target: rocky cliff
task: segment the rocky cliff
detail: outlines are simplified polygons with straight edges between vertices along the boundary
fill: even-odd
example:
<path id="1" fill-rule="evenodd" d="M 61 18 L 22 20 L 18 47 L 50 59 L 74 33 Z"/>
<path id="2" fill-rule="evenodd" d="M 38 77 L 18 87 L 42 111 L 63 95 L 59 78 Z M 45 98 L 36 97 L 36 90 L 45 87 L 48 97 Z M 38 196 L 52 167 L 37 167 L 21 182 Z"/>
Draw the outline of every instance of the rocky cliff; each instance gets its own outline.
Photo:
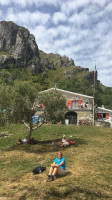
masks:
<path id="1" fill-rule="evenodd" d="M 1 21 L 0 24 L 0 68 L 10 68 L 14 67 L 25 68 L 29 68 L 34 71 L 36 72 L 40 72 L 41 70 L 41 66 L 39 57 L 39 53 L 37 44 L 36 44 L 34 36 L 31 34 L 30 33 L 26 28 L 19 26 L 12 22 Z"/>
<path id="2" fill-rule="evenodd" d="M 75 66 L 74 60 L 70 59 L 66 56 L 61 56 L 58 54 L 51 54 L 53 53 L 48 54 L 38 49 L 38 47 L 36 43 L 35 38 L 26 28 L 19 26 L 12 22 L 5 21 L 1 21 L 0 24 L 0 69 L 19 68 L 27 68 L 31 70 L 32 72 L 37 73 L 42 72 L 42 74 L 47 76 L 47 74 L 49 70 L 57 70 L 57 68 L 62 68 L 65 75 L 66 75 L 66 79 L 70 79 L 74 77 L 77 73 L 84 72 L 88 72 L 88 73 L 80 75 L 85 77 L 84 78 L 89 80 L 90 84 L 93 84 L 93 72 L 89 73 L 89 69 L 87 68 L 83 68 L 79 66 Z"/>

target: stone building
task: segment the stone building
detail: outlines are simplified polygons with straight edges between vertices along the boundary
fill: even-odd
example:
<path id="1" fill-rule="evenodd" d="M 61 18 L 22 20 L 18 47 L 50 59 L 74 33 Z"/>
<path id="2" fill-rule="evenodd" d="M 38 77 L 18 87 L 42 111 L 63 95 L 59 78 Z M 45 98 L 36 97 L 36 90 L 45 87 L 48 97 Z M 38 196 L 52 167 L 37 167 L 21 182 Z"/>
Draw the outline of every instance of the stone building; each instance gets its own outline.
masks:
<path id="1" fill-rule="evenodd" d="M 63 90 L 56 88 L 53 88 L 40 92 L 41 93 L 49 92 L 55 90 L 61 93 L 66 99 L 66 105 L 67 103 L 68 110 L 65 114 L 65 124 L 79 124 L 86 123 L 92 125 L 94 124 L 94 98 L 91 96 L 89 96 L 72 92 L 64 90 Z"/>
<path id="2" fill-rule="evenodd" d="M 95 125 L 98 126 L 107 126 L 112 127 L 112 110 L 104 108 L 103 104 L 102 107 L 101 107 L 96 108 L 95 112 L 96 114 L 95 118 L 96 116 Z"/>

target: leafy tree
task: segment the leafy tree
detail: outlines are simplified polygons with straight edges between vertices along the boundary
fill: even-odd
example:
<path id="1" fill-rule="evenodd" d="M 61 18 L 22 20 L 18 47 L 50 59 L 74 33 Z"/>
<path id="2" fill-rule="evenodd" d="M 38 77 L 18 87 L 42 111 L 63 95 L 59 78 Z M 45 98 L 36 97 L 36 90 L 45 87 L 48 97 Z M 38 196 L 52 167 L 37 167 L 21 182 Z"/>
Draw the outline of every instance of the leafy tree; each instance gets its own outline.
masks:
<path id="1" fill-rule="evenodd" d="M 10 93 L 7 91 L 9 91 L 9 87 L 8 86 L 0 85 L 0 125 L 4 125 L 6 123 L 10 112 L 8 111 L 10 110 L 9 108 L 10 102 L 9 104 L 10 100 Z"/>
<path id="2" fill-rule="evenodd" d="M 34 116 L 37 109 L 37 101 L 38 103 L 42 101 L 44 105 L 44 112 L 47 117 L 48 120 L 58 122 L 63 121 L 64 117 L 64 115 L 67 109 L 66 104 L 66 100 L 61 94 L 56 91 L 47 93 L 48 94 L 42 95 L 40 98 L 40 94 L 37 91 L 33 85 L 27 82 L 18 82 L 20 83 L 16 83 L 13 87 L 7 86 L 0 86 L 0 122 L 1 124 L 6 123 L 23 123 L 23 121 L 25 125 L 28 129 L 28 133 L 27 138 L 29 143 L 32 133 L 32 131 L 40 127 L 44 122 L 44 117 L 41 117 L 42 119 L 40 123 L 35 127 L 33 127 L 33 122 L 32 117 Z"/>
<path id="3" fill-rule="evenodd" d="M 46 94 L 47 93 L 42 94 L 41 99 L 42 103 L 43 102 L 45 114 L 47 118 L 47 120 L 54 122 L 60 122 L 60 121 L 62 122 L 64 118 L 65 112 L 67 111 L 66 100 L 61 94 L 62 93 L 60 93 L 56 91 L 52 91 L 54 92 L 49 92 Z"/>
<path id="4" fill-rule="evenodd" d="M 37 127 L 33 127 L 33 122 L 32 118 L 34 115 L 36 111 L 36 102 L 38 98 L 38 93 L 34 87 L 33 88 L 32 84 L 25 82 L 22 82 L 15 84 L 14 87 L 7 87 L 7 90 L 6 87 L 2 87 L 2 92 L 0 92 L 1 95 L 0 100 L 1 118 L 1 123 L 6 123 L 8 120 L 8 123 L 20 123 L 24 122 L 25 125 L 28 129 L 28 133 L 27 138 L 29 143 L 32 133 L 32 131 L 40 127 L 43 123 L 44 122 L 39 123 Z M 4 108 L 6 110 L 5 117 L 4 116 L 3 112 Z"/>

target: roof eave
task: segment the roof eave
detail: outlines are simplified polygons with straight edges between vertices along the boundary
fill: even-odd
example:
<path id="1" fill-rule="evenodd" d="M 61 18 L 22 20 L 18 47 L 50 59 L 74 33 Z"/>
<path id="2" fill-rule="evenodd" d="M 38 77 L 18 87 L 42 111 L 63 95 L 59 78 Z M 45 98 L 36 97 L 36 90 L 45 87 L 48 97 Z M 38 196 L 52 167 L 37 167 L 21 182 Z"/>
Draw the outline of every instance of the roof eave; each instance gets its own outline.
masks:
<path id="1" fill-rule="evenodd" d="M 38 93 L 43 93 L 48 91 L 55 90 L 62 92 L 63 92 L 76 95 L 89 98 L 92 99 L 94 99 L 94 97 L 85 95 L 72 92 L 60 89 L 56 88 L 52 88 L 45 90 Z"/>

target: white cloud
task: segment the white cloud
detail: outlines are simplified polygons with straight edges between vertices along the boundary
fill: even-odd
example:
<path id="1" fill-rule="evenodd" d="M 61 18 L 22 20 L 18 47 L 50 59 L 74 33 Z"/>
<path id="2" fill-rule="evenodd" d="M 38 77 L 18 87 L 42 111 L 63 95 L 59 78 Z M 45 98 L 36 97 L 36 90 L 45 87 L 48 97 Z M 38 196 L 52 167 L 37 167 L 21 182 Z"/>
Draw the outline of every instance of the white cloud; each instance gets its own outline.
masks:
<path id="1" fill-rule="evenodd" d="M 75 24 L 73 25 L 76 26 L 77 29 L 77 25 L 79 27 L 83 25 L 83 24 L 88 22 L 88 15 L 87 17 L 86 13 L 81 13 L 79 14 L 77 13 L 73 15 L 69 18 L 69 23 Z"/>
<path id="2" fill-rule="evenodd" d="M 54 15 L 52 20 L 55 25 L 56 25 L 60 22 L 65 22 L 67 20 L 67 16 L 63 13 L 59 12 L 56 12 Z"/>
<path id="3" fill-rule="evenodd" d="M 0 9 L 0 17 L 2 17 L 2 11 Z"/>
<path id="4" fill-rule="evenodd" d="M 63 12 L 69 14 L 74 11 L 76 11 L 77 8 L 83 6 L 83 7 L 87 5 L 90 1 L 91 0 L 79 0 L 81 1 L 73 0 L 68 0 L 70 1 L 66 1 L 66 2 L 62 4 L 61 8 Z"/>
<path id="5" fill-rule="evenodd" d="M 25 8 L 23 7 L 31 6 L 35 5 L 36 7 L 45 6 L 43 5 L 48 5 L 56 7 L 61 3 L 57 0 L 52 0 L 54 1 L 50 0 L 0 0 L 0 5 L 4 5 L 2 6 L 6 5 L 10 5 L 12 4 L 16 5 L 20 5 L 18 6 Z"/>
<path id="6" fill-rule="evenodd" d="M 0 0 L 0 4 L 3 5 L 8 5 L 12 3 L 12 0 L 3 0 L 5 1 Z"/>
<path id="7" fill-rule="evenodd" d="M 112 2 L 110 2 L 105 8 L 106 11 L 112 11 Z"/>
<path id="8" fill-rule="evenodd" d="M 64 44 L 64 46 L 66 45 L 68 34 L 69 36 L 70 28 L 68 27 L 62 26 L 58 26 L 58 28 L 52 28 L 48 29 L 44 26 L 39 25 L 41 26 L 36 26 L 35 29 L 30 29 L 31 33 L 35 35 L 36 36 L 36 40 L 38 45 L 41 50 L 42 48 L 45 52 L 49 53 L 50 52 L 57 52 L 58 47 L 60 46 L 62 49 Z M 55 39 L 58 37 L 62 37 L 61 38 L 60 40 Z"/>
<path id="9" fill-rule="evenodd" d="M 32 12 L 26 11 L 18 11 L 12 8 L 9 8 L 6 15 L 6 20 L 10 21 L 14 21 L 16 23 L 24 25 L 31 27 L 31 26 L 35 26 L 36 24 L 40 24 L 47 25 L 45 24 L 49 23 L 50 19 L 50 14 L 46 14 L 38 11 L 34 12 L 30 13 Z"/>
<path id="10" fill-rule="evenodd" d="M 107 69 L 103 69 L 101 68 L 98 72 L 98 78 L 101 82 L 103 85 L 107 85 L 108 86 L 112 85 L 112 71 L 108 70 L 108 67 Z"/>
<path id="11" fill-rule="evenodd" d="M 100 7 L 104 7 L 107 1 L 108 0 L 69 0 L 67 1 L 62 3 L 61 10 L 65 13 L 71 14 L 70 13 L 78 10 L 79 8 L 79 10 L 82 9 L 86 8 L 92 5 L 92 6 L 96 6 L 96 5 Z"/>
<path id="12" fill-rule="evenodd" d="M 104 7 L 107 1 L 108 0 L 91 0 L 91 3 L 96 4 L 97 4 L 101 7 Z"/>
<path id="13" fill-rule="evenodd" d="M 108 34 L 109 30 L 110 30 L 110 26 L 108 22 L 104 21 L 100 21 L 102 22 L 98 22 L 96 26 L 96 32 L 98 33 L 97 36 L 98 34 L 100 38 L 102 35 L 102 39 L 104 35 Z"/>

